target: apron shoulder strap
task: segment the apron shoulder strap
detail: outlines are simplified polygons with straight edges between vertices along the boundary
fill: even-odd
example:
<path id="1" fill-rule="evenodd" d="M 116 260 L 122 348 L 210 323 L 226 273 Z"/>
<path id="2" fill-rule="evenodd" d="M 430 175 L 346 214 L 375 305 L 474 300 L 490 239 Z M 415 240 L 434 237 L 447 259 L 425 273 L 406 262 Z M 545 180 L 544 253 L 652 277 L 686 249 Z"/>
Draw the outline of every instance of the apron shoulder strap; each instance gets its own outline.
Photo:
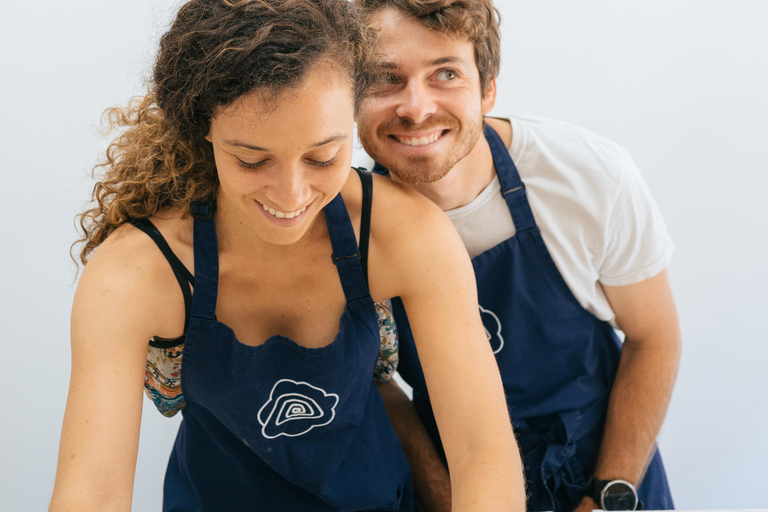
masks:
<path id="1" fill-rule="evenodd" d="M 504 143 L 494 129 L 487 124 L 484 124 L 484 134 L 490 148 L 503 195 L 507 204 L 517 232 L 525 231 L 537 227 L 528 200 L 525 186 L 520 177 L 517 169 Z"/>
<path id="2" fill-rule="evenodd" d="M 377 174 L 384 176 L 388 175 L 389 173 L 388 169 L 378 162 L 374 162 L 374 165 L 371 172 Z"/>
<path id="3" fill-rule="evenodd" d="M 215 315 L 217 298 L 219 269 L 217 236 L 213 216 L 213 206 L 209 203 L 197 203 L 192 205 L 192 214 L 194 218 L 193 238 L 194 254 L 194 265 L 195 287 L 192 301 L 191 316 L 215 321 Z"/>
<path id="4" fill-rule="evenodd" d="M 367 281 L 367 272 L 363 265 L 363 258 L 362 249 L 365 249 L 365 259 L 367 264 L 368 233 L 370 224 L 370 211 L 371 197 L 367 195 L 365 190 L 366 180 L 359 170 L 364 185 L 363 200 L 362 222 L 359 248 L 347 209 L 340 193 L 324 208 L 327 227 L 333 250 L 332 258 L 336 266 L 345 295 L 348 303 L 369 296 Z"/>

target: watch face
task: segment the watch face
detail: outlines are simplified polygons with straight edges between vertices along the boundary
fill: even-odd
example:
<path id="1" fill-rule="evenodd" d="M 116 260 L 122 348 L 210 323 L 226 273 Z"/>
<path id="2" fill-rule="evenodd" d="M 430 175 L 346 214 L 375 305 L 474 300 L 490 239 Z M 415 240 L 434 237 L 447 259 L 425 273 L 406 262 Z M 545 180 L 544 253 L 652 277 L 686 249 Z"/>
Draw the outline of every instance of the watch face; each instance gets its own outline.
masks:
<path id="1" fill-rule="evenodd" d="M 627 483 L 620 481 L 613 481 L 606 486 L 602 493 L 602 498 L 604 510 L 608 511 L 635 510 L 637 503 L 637 497 L 634 488 Z"/>

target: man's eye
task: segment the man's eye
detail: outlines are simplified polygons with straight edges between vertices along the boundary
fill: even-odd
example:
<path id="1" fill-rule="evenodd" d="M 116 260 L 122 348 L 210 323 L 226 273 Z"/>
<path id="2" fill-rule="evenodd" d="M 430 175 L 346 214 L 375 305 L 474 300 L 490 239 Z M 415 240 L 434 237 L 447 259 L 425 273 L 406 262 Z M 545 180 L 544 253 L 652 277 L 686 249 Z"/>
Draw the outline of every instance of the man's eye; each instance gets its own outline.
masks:
<path id="1" fill-rule="evenodd" d="M 378 85 L 391 85 L 395 84 L 399 82 L 397 76 L 390 73 L 380 73 L 374 76 L 374 82 Z"/>
<path id="2" fill-rule="evenodd" d="M 453 70 L 442 70 L 438 72 L 437 77 L 438 80 L 450 81 L 455 79 L 457 76 L 456 72 Z"/>

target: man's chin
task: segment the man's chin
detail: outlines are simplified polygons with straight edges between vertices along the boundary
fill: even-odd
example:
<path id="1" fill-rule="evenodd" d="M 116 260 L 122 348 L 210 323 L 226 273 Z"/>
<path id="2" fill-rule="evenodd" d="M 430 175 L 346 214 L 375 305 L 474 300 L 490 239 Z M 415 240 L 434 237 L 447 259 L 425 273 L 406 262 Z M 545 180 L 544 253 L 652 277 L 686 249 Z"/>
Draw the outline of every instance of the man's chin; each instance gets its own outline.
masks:
<path id="1" fill-rule="evenodd" d="M 382 163 L 389 171 L 396 181 L 412 185 L 432 183 L 436 182 L 443 178 L 450 170 L 450 166 L 436 166 L 432 165 L 428 166 L 423 164 L 401 165 L 396 165 L 388 166 Z"/>

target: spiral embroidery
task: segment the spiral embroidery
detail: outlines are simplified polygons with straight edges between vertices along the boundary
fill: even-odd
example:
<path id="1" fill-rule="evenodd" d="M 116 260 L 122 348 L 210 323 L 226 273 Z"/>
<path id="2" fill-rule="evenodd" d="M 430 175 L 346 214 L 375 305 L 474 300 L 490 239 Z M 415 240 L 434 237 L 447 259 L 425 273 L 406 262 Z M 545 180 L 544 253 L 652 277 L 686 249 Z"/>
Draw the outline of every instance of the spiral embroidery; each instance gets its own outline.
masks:
<path id="1" fill-rule="evenodd" d="M 305 382 L 298 382 L 288 379 L 281 379 L 273 387 L 268 400 L 259 410 L 258 419 L 262 427 L 262 435 L 268 439 L 273 439 L 283 435 L 289 437 L 295 437 L 305 434 L 316 427 L 321 427 L 329 424 L 335 416 L 335 408 L 339 400 L 338 394 L 327 393 L 320 388 L 311 385 Z"/>

